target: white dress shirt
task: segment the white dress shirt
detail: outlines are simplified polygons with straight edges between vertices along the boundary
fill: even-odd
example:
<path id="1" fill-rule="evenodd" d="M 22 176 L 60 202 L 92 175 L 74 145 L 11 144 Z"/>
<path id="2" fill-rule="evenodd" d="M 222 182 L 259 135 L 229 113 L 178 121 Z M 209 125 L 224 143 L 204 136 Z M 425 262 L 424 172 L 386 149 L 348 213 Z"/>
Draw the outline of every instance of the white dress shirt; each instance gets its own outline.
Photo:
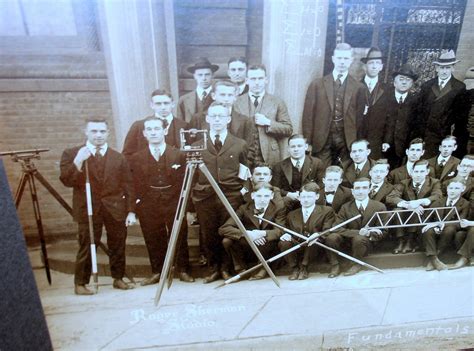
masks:
<path id="1" fill-rule="evenodd" d="M 87 140 L 86 145 L 87 147 L 91 153 L 91 154 L 95 156 L 97 148 L 97 147 L 88 141 Z M 108 148 L 108 144 L 106 143 L 99 147 L 99 151 L 102 156 L 105 156 L 106 153 Z"/>
<path id="2" fill-rule="evenodd" d="M 302 208 L 303 222 L 306 223 L 310 217 L 313 212 L 315 208 L 315 204 L 307 208 Z"/>
<path id="3" fill-rule="evenodd" d="M 341 84 L 344 84 L 345 80 L 346 79 L 348 75 L 348 71 L 347 71 L 344 73 L 339 73 L 339 72 L 335 70 L 334 69 L 332 73 L 333 77 L 335 83 L 336 82 L 338 75 L 342 74 L 342 77 L 340 78 L 341 82 Z"/>
<path id="4" fill-rule="evenodd" d="M 404 102 L 408 94 L 408 92 L 406 92 L 402 94 L 396 91 L 395 92 L 396 101 L 398 102 L 400 101 L 400 97 L 402 98 L 402 102 Z"/>
<path id="5" fill-rule="evenodd" d="M 220 140 L 222 143 L 222 145 L 224 145 L 226 137 L 227 137 L 228 131 L 226 130 L 224 130 L 219 133 L 213 132 L 215 131 L 210 131 L 210 137 L 213 144 L 215 145 L 215 138 L 216 134 L 219 134 L 220 138 Z"/>
<path id="6" fill-rule="evenodd" d="M 212 90 L 212 86 L 211 86 L 206 89 L 200 88 L 202 87 L 197 87 L 196 90 L 197 95 L 200 101 L 201 100 L 202 102 L 202 97 L 205 90 L 206 94 L 206 97 L 210 94 Z"/>

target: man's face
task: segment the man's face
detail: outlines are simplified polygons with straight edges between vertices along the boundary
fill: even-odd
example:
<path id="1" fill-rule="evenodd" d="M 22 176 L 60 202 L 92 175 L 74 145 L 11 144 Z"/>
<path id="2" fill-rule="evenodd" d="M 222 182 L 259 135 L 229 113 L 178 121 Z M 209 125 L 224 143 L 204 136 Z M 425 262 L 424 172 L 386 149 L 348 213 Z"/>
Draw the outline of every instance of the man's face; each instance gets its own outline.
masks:
<path id="1" fill-rule="evenodd" d="M 371 59 L 373 60 L 369 60 L 366 64 L 366 75 L 372 78 L 376 78 L 383 68 L 383 64 L 381 59 Z"/>
<path id="2" fill-rule="evenodd" d="M 160 120 L 149 120 L 144 123 L 144 127 L 143 134 L 144 136 L 147 140 L 149 144 L 160 144 L 164 142 L 165 136 L 167 133 L 167 129 L 163 129 L 163 122 Z"/>
<path id="3" fill-rule="evenodd" d="M 429 169 L 427 165 L 417 165 L 413 168 L 411 176 L 415 183 L 420 183 L 424 181 L 428 175 L 429 173 Z"/>
<path id="4" fill-rule="evenodd" d="M 293 159 L 300 159 L 304 157 L 305 153 L 308 148 L 308 144 L 306 142 L 303 138 L 297 138 L 289 141 L 289 146 L 288 150 L 290 155 Z"/>
<path id="5" fill-rule="evenodd" d="M 222 106 L 211 106 L 208 110 L 206 117 L 206 122 L 209 123 L 211 130 L 218 133 L 223 131 L 227 129 L 227 124 L 230 123 L 231 119 L 229 115 L 229 111 L 226 107 Z"/>
<path id="6" fill-rule="evenodd" d="M 384 182 L 385 179 L 389 172 L 388 165 L 382 164 L 377 164 L 373 166 L 369 172 L 370 177 L 372 182 L 376 184 L 380 184 L 380 183 Z"/>
<path id="7" fill-rule="evenodd" d="M 255 208 L 261 209 L 267 207 L 269 203 L 273 198 L 273 193 L 272 191 L 268 189 L 263 188 L 259 190 L 251 193 L 251 197 L 255 204 Z"/>
<path id="8" fill-rule="evenodd" d="M 216 91 L 211 93 L 213 99 L 217 102 L 221 103 L 230 108 L 233 104 L 235 101 L 237 97 L 237 93 L 235 88 L 230 86 L 219 85 L 218 87 L 217 85 Z"/>
<path id="9" fill-rule="evenodd" d="M 307 208 L 313 206 L 319 198 L 319 194 L 315 192 L 307 191 L 302 191 L 300 192 L 299 197 L 299 201 L 302 207 L 303 208 Z"/>
<path id="10" fill-rule="evenodd" d="M 156 95 L 152 97 L 151 106 L 155 113 L 155 115 L 162 117 L 166 117 L 171 113 L 172 109 L 174 106 L 172 100 L 169 96 L 165 95 Z"/>
<path id="11" fill-rule="evenodd" d="M 409 90 L 410 90 L 413 85 L 413 79 L 409 77 L 402 75 L 397 75 L 394 79 L 394 84 L 395 90 L 399 93 L 403 94 Z"/>
<path id="12" fill-rule="evenodd" d="M 351 149 L 350 156 L 356 165 L 357 164 L 363 163 L 367 160 L 371 150 L 367 148 L 367 143 L 363 142 L 359 142 L 352 144 Z"/>
<path id="13" fill-rule="evenodd" d="M 325 191 L 336 191 L 338 187 L 342 182 L 342 177 L 341 173 L 337 172 L 328 172 L 324 175 L 326 176 L 323 178 L 323 183 L 325 186 Z"/>
<path id="14" fill-rule="evenodd" d="M 86 126 L 85 134 L 88 140 L 92 145 L 96 146 L 100 146 L 104 145 L 107 141 L 109 134 L 109 130 L 106 123 L 100 122 L 88 122 Z"/>
<path id="15" fill-rule="evenodd" d="M 200 87 L 203 89 L 207 89 L 211 84 L 213 73 L 211 69 L 209 68 L 204 68 L 202 69 L 196 69 L 193 75 L 198 87 Z"/>
<path id="16" fill-rule="evenodd" d="M 454 65 L 445 65 L 441 66 L 439 65 L 435 65 L 435 69 L 439 78 L 443 80 L 448 79 L 452 74 L 454 70 Z"/>
<path id="17" fill-rule="evenodd" d="M 466 159 L 468 158 L 463 158 L 457 167 L 458 173 L 460 176 L 465 177 L 466 177 L 471 174 L 474 170 L 474 160 Z"/>
<path id="18" fill-rule="evenodd" d="M 353 186 L 352 193 L 353 196 L 356 200 L 361 201 L 367 199 L 370 191 L 370 182 L 368 181 L 356 181 Z"/>
<path id="19" fill-rule="evenodd" d="M 229 64 L 227 73 L 231 81 L 236 84 L 240 85 L 245 82 L 247 71 L 247 67 L 245 63 L 240 61 L 234 61 Z"/>
<path id="20" fill-rule="evenodd" d="M 451 155 L 457 148 L 456 142 L 453 140 L 449 139 L 447 140 L 443 140 L 440 146 L 439 145 L 439 149 L 441 156 L 446 157 L 451 156 Z"/>
<path id="21" fill-rule="evenodd" d="M 265 89 L 266 85 L 268 81 L 266 77 L 265 71 L 261 69 L 258 69 L 254 70 L 249 70 L 247 73 L 247 78 L 246 80 L 249 87 L 249 90 L 251 93 L 258 94 L 262 93 Z"/>
<path id="22" fill-rule="evenodd" d="M 416 144 L 412 144 L 406 152 L 407 157 L 409 161 L 414 162 L 419 160 L 424 153 L 423 143 L 418 143 Z"/>
<path id="23" fill-rule="evenodd" d="M 334 65 L 335 70 L 339 73 L 343 74 L 347 72 L 349 68 L 352 63 L 353 59 L 351 50 L 335 50 L 333 55 L 332 57 L 332 61 Z"/>
<path id="24" fill-rule="evenodd" d="M 272 175 L 271 170 L 267 167 L 255 167 L 255 168 L 252 175 L 252 180 L 254 184 L 264 183 L 268 183 L 272 180 Z"/>
<path id="25" fill-rule="evenodd" d="M 465 190 L 465 186 L 461 183 L 456 181 L 454 181 L 450 183 L 447 188 L 447 194 L 449 199 L 455 199 L 459 198 L 464 191 Z"/>

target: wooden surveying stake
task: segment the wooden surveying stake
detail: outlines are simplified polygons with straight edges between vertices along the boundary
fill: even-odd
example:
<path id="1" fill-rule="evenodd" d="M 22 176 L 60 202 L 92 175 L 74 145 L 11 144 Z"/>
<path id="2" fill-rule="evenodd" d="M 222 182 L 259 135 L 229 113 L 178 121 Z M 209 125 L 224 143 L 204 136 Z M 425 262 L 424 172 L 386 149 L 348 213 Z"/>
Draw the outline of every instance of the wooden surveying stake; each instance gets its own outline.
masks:
<path id="1" fill-rule="evenodd" d="M 248 235 L 245 228 L 210 172 L 202 159 L 201 152 L 207 149 L 207 130 L 194 130 L 186 131 L 181 129 L 180 133 L 181 139 L 181 151 L 186 152 L 187 162 L 185 174 L 171 233 L 160 279 L 155 297 L 155 305 L 158 305 L 165 285 L 166 280 L 170 288 L 173 277 L 172 267 L 174 263 L 180 228 L 185 215 L 186 205 L 192 189 L 192 181 L 197 168 L 203 173 L 231 217 L 235 222 L 249 244 L 251 248 L 267 272 L 278 287 L 280 286 L 279 282 L 266 261 L 255 244 Z M 201 136 L 203 143 L 196 147 L 195 145 L 191 146 L 186 145 L 186 135 Z"/>

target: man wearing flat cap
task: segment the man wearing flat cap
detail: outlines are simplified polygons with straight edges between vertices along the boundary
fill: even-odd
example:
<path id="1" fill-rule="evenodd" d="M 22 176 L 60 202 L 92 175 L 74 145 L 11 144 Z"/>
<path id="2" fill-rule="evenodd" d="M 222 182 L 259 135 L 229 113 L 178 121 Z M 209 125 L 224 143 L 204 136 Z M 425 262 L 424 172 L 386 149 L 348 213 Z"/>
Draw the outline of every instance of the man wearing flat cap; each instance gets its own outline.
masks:
<path id="1" fill-rule="evenodd" d="M 382 132 L 384 127 L 383 123 L 385 120 L 379 117 L 380 110 L 385 108 L 382 97 L 387 88 L 381 77 L 379 75 L 383 68 L 383 61 L 385 58 L 377 47 L 372 47 L 361 61 L 364 65 L 365 75 L 361 82 L 365 85 L 366 89 L 365 93 L 366 101 L 364 114 L 365 116 L 363 126 L 363 137 L 370 143 L 372 152 L 370 157 L 374 159 L 379 159 L 383 157 L 382 152 Z"/>
<path id="2" fill-rule="evenodd" d="M 199 58 L 195 64 L 187 68 L 187 71 L 193 74 L 193 77 L 196 82 L 196 89 L 193 91 L 181 96 L 178 102 L 177 113 L 177 117 L 189 123 L 191 120 L 194 114 L 207 110 L 208 107 L 213 101 L 211 97 L 212 83 L 213 75 L 219 68 L 219 66 L 211 63 L 207 58 Z"/>
<path id="3" fill-rule="evenodd" d="M 418 76 L 417 74 L 409 64 L 405 64 L 392 74 L 393 78 L 393 88 L 387 90 L 376 109 L 372 112 L 380 118 L 380 126 L 384 126 L 378 132 L 377 139 L 383 139 L 382 150 L 389 162 L 391 168 L 394 169 L 402 165 L 405 155 L 405 151 L 408 147 L 410 141 L 421 133 L 417 119 L 417 115 L 418 97 L 411 89 Z"/>
<path id="4" fill-rule="evenodd" d="M 451 135 L 453 126 L 455 136 L 466 129 L 469 104 L 467 97 L 465 84 L 453 76 L 455 64 L 460 61 L 456 59 L 455 52 L 452 50 L 442 52 L 437 60 L 433 62 L 437 76 L 422 85 L 420 95 L 420 115 L 424 133 L 424 138 L 426 145 L 425 157 L 430 158 L 436 156 L 438 151 L 439 146 L 446 135 Z"/>

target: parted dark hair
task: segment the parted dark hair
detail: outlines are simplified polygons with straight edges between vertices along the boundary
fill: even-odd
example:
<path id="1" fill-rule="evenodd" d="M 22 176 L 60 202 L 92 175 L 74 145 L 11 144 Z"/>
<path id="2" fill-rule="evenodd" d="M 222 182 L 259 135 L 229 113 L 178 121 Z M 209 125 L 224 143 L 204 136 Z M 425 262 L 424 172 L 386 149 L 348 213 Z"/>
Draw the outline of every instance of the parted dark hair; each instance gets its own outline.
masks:
<path id="1" fill-rule="evenodd" d="M 419 160 L 415 162 L 414 161 L 413 168 L 416 166 L 421 165 L 427 166 L 426 167 L 428 170 L 429 168 L 429 161 L 424 159 L 421 159 Z"/>
<path id="2" fill-rule="evenodd" d="M 373 168 L 377 165 L 386 165 L 388 170 L 390 170 L 390 164 L 389 164 L 387 159 L 378 159 L 378 161 L 377 159 L 371 168 Z"/>
<path id="3" fill-rule="evenodd" d="M 212 92 L 216 93 L 215 92 L 217 88 L 217 87 L 222 86 L 233 87 L 236 92 L 237 92 L 239 88 L 237 84 L 234 83 L 229 80 L 218 80 L 214 82 L 212 86 Z"/>
<path id="4" fill-rule="evenodd" d="M 468 154 L 469 155 L 465 155 L 463 158 L 463 159 L 474 160 L 474 155 Z"/>
<path id="5" fill-rule="evenodd" d="M 364 139 L 360 139 L 353 141 L 350 145 L 350 149 L 352 149 L 352 146 L 357 143 L 365 142 L 368 150 L 369 148 L 370 150 L 370 144 L 368 140 Z"/>
<path id="6" fill-rule="evenodd" d="M 325 171 L 325 174 L 330 173 L 340 173 L 342 178 L 343 172 L 344 172 L 342 168 L 338 166 L 332 165 L 333 166 L 328 166 Z"/>
<path id="7" fill-rule="evenodd" d="M 450 186 L 448 185 L 454 182 L 460 183 L 464 185 L 465 187 L 467 184 L 467 183 L 465 179 L 462 177 L 459 176 L 452 178 L 447 181 L 447 185 Z"/>
<path id="8" fill-rule="evenodd" d="M 266 66 L 263 64 L 258 64 L 256 65 L 251 65 L 248 69 L 248 71 L 255 70 L 263 70 L 265 72 L 265 76 L 267 73 Z"/>
<path id="9" fill-rule="evenodd" d="M 303 139 L 306 143 L 307 141 L 307 139 L 302 135 L 304 134 L 295 134 L 291 135 L 288 139 L 288 145 L 290 141 L 296 139 Z"/>
<path id="10" fill-rule="evenodd" d="M 144 124 L 149 121 L 161 121 L 162 125 L 162 128 L 165 129 L 168 127 L 168 121 L 165 119 L 159 118 L 155 116 L 150 116 L 146 118 L 145 117 Z"/>
<path id="11" fill-rule="evenodd" d="M 256 185 L 253 188 L 252 192 L 256 192 L 260 190 L 261 189 L 267 189 L 273 192 L 274 191 L 274 187 L 269 183 L 260 183 Z"/>
<path id="12" fill-rule="evenodd" d="M 411 140 L 409 144 L 407 149 L 409 149 L 411 145 L 415 144 L 419 144 L 421 143 L 423 147 L 423 149 L 425 148 L 425 144 L 423 139 L 421 138 L 415 138 Z"/>
<path id="13" fill-rule="evenodd" d="M 300 190 L 303 191 L 309 192 L 313 192 L 318 193 L 320 189 L 320 188 L 318 184 L 314 182 L 308 182 L 302 186 Z"/>
<path id="14" fill-rule="evenodd" d="M 451 135 L 448 135 L 444 137 L 442 141 L 448 140 L 452 140 L 456 143 L 454 144 L 457 144 L 457 138 L 455 136 Z"/>
<path id="15" fill-rule="evenodd" d="M 239 57 L 232 57 L 229 59 L 227 64 L 229 65 L 234 62 L 238 61 L 239 62 L 245 63 L 246 65 L 247 66 L 248 66 L 248 62 L 246 58 L 241 56 Z"/>
<path id="16" fill-rule="evenodd" d="M 157 89 L 152 92 L 151 97 L 152 99 L 155 96 L 159 96 L 164 95 L 168 96 L 172 101 L 173 99 L 173 98 L 171 94 L 168 90 L 164 89 Z"/>
<path id="17" fill-rule="evenodd" d="M 226 106 L 222 103 L 215 101 L 213 102 L 209 105 L 208 110 L 208 112 L 210 108 L 215 107 L 221 106 L 222 107 L 226 108 L 226 110 L 228 110 Z"/>
<path id="18" fill-rule="evenodd" d="M 109 124 L 107 120 L 105 118 L 101 117 L 89 117 L 85 119 L 85 125 L 87 126 L 88 123 L 105 123 L 107 127 L 108 128 L 109 128 Z"/>
<path id="19" fill-rule="evenodd" d="M 271 166 L 269 164 L 262 162 L 257 162 L 255 166 L 254 166 L 252 170 L 252 175 L 253 173 L 254 172 L 256 168 L 261 167 L 269 168 L 270 172 L 273 173 Z"/>
<path id="20" fill-rule="evenodd" d="M 370 179 L 366 177 L 359 177 L 355 179 L 353 183 L 353 187 L 355 183 L 358 182 L 369 182 L 370 184 Z"/>

